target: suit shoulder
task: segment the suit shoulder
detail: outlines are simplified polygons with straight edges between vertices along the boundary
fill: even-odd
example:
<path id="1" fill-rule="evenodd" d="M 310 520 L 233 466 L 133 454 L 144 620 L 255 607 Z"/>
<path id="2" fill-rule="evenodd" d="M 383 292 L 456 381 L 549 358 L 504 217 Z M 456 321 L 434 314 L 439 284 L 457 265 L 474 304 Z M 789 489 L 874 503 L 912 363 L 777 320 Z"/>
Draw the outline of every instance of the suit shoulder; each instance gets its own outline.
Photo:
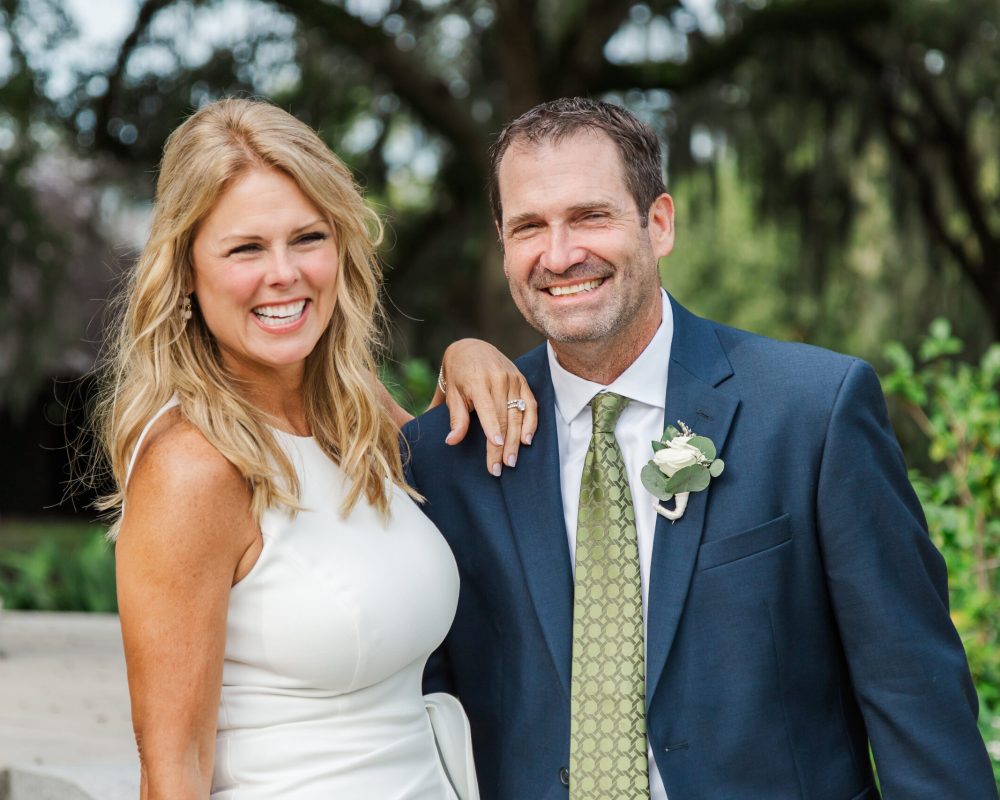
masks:
<path id="1" fill-rule="evenodd" d="M 432 442 L 443 443 L 444 438 L 450 430 L 450 419 L 448 410 L 446 405 L 442 404 L 427 411 L 411 420 L 401 428 L 403 437 L 410 448 L 427 447 Z"/>
<path id="2" fill-rule="evenodd" d="M 716 323 L 716 331 L 729 359 L 737 381 L 741 387 L 751 390 L 756 386 L 770 393 L 795 393 L 790 399 L 800 401 L 811 397 L 828 403 L 835 397 L 852 369 L 874 373 L 870 365 L 858 358 L 813 345 L 797 342 L 782 341 Z"/>
<path id="3" fill-rule="evenodd" d="M 407 423 L 402 429 L 402 453 L 404 465 L 410 483 L 426 494 L 426 482 L 432 474 L 434 481 L 442 482 L 462 473 L 467 465 L 485 463 L 485 436 L 474 413 L 471 417 L 468 431 L 462 441 L 454 445 L 446 444 L 445 439 L 451 429 L 450 415 L 446 405 L 442 404 Z"/>

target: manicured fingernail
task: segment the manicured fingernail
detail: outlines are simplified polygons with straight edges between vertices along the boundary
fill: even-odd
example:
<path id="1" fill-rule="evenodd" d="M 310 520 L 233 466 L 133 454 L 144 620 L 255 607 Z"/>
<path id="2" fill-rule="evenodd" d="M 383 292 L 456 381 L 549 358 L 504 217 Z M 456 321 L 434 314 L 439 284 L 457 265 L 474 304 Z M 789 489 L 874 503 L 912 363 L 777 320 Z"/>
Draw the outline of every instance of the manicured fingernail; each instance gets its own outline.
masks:
<path id="1" fill-rule="evenodd" d="M 501 446 L 504 444 L 504 440 L 501 434 L 495 434 L 493 437 L 493 441 L 495 445 Z"/>
<path id="2" fill-rule="evenodd" d="M 492 467 L 491 472 L 495 477 L 499 477 L 501 474 L 501 463 L 495 463 Z"/>
<path id="3" fill-rule="evenodd" d="M 532 434 L 529 433 L 524 435 L 524 443 L 528 445 L 530 445 L 533 437 Z"/>
<path id="4" fill-rule="evenodd" d="M 514 467 L 516 464 L 516 456 L 512 454 L 507 456 L 506 462 L 509 467 Z"/>
<path id="5" fill-rule="evenodd" d="M 450 431 L 448 435 L 446 436 L 445 441 L 447 444 L 451 444 L 455 435 L 455 431 Z"/>

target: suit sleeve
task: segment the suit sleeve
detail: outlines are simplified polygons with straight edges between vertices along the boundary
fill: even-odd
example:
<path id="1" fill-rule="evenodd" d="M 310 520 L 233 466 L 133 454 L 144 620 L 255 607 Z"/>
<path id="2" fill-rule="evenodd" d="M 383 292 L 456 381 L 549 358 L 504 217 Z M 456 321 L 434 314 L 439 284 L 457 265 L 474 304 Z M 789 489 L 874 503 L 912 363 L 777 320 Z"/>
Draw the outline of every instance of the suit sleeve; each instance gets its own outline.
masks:
<path id="1" fill-rule="evenodd" d="M 423 693 L 444 692 L 455 694 L 450 663 L 447 653 L 447 639 L 432 653 L 425 666 L 423 680 Z M 404 473 L 408 484 L 423 495 L 415 473 L 413 448 L 408 445 L 406 434 L 412 432 L 412 426 L 406 426 L 403 431 L 404 437 L 401 441 L 403 457 Z M 422 510 L 426 511 L 426 506 L 422 506 Z"/>
<path id="2" fill-rule="evenodd" d="M 909 482 L 901 452 L 891 428 L 878 379 L 869 365 L 856 361 L 847 372 L 832 409 L 822 456 L 817 499 L 817 521 L 828 585 L 856 696 L 865 720 L 885 800 L 927 800 L 948 797 L 970 800 L 996 800 L 997 792 L 989 759 L 977 727 L 978 703 L 962 645 L 949 616 L 946 566 L 930 539 L 922 510 Z"/>

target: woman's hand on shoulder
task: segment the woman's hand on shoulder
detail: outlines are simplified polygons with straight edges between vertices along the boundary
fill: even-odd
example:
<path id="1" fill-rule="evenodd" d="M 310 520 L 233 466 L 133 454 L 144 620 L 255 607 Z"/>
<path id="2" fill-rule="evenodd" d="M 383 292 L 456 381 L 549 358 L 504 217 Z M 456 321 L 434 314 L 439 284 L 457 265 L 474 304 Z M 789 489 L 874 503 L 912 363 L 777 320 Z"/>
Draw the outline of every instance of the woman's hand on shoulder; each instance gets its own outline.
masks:
<path id="1" fill-rule="evenodd" d="M 442 369 L 446 382 L 446 394 L 438 386 L 432 406 L 444 400 L 448 405 L 451 430 L 445 441 L 449 444 L 456 444 L 464 439 L 469 430 L 471 410 L 475 410 L 487 441 L 487 471 L 498 477 L 504 466 L 515 467 L 520 445 L 530 445 L 537 426 L 537 403 L 524 377 L 514 364 L 489 343 L 476 339 L 461 339 L 446 348 L 442 361 Z"/>
<path id="2" fill-rule="evenodd" d="M 221 687 L 229 593 L 237 573 L 260 539 L 250 511 L 250 492 L 236 469 L 192 426 L 173 411 L 155 425 L 140 454 L 126 491 L 126 507 L 116 547 L 117 585 L 134 725 L 142 763 L 143 797 L 207 797 L 212 778 L 216 725 Z"/>

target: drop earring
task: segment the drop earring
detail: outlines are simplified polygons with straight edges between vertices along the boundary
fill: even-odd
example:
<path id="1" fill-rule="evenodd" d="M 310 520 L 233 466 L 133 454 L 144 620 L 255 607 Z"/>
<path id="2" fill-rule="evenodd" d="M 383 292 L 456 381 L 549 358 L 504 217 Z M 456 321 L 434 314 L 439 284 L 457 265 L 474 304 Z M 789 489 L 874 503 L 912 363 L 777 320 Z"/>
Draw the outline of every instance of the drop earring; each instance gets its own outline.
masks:
<path id="1" fill-rule="evenodd" d="M 193 313 L 191 295 L 185 295 L 178 301 L 178 315 L 182 322 L 185 323 L 191 319 Z"/>

